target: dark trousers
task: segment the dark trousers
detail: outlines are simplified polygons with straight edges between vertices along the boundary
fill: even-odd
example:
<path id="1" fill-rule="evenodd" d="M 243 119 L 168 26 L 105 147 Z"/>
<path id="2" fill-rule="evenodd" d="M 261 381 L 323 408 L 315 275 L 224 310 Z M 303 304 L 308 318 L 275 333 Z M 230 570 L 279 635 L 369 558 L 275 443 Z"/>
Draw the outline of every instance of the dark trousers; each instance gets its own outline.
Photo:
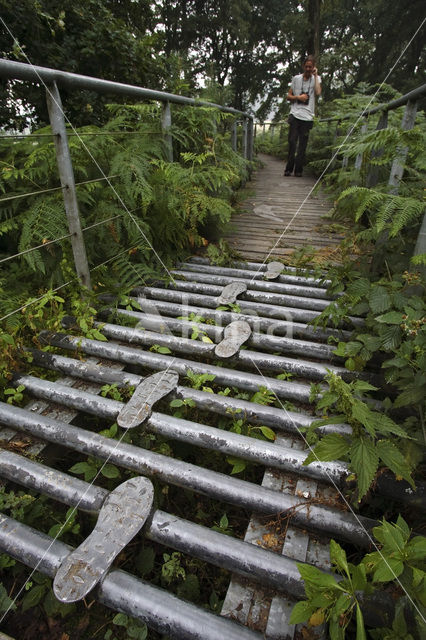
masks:
<path id="1" fill-rule="evenodd" d="M 285 170 L 292 173 L 294 168 L 296 173 L 302 173 L 305 157 L 305 153 L 308 141 L 309 133 L 313 125 L 313 121 L 304 121 L 296 118 L 290 114 L 289 119 L 288 148 L 288 158 L 286 168 Z"/>

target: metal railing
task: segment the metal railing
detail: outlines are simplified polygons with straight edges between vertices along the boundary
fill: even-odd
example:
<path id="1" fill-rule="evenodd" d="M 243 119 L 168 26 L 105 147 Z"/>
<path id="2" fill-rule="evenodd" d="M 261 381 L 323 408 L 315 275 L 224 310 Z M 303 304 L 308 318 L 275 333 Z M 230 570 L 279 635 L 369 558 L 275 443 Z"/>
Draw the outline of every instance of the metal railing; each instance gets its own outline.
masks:
<path id="1" fill-rule="evenodd" d="M 76 272 L 80 283 L 89 288 L 91 284 L 87 254 L 80 219 L 77 193 L 68 141 L 68 134 L 60 94 L 61 88 L 71 91 L 91 90 L 97 93 L 124 96 L 134 100 L 148 100 L 161 102 L 163 106 L 161 123 L 166 145 L 166 156 L 169 161 L 173 162 L 173 148 L 171 132 L 172 120 L 171 103 L 187 106 L 200 107 L 210 107 L 235 116 L 231 133 L 231 143 L 233 150 L 237 151 L 238 136 L 236 127 L 241 123 L 241 152 L 244 158 L 250 161 L 253 157 L 253 118 L 250 114 L 228 107 L 188 97 L 111 81 L 13 61 L 0 58 L 0 78 L 30 82 L 36 82 L 45 87 L 48 110 L 56 152 L 56 156 L 63 195 Z"/>
<path id="2" fill-rule="evenodd" d="M 415 125 L 419 101 L 426 96 L 426 83 L 398 98 L 372 108 L 362 111 L 355 124 L 350 125 L 346 137 L 349 138 L 361 122 L 361 131 L 366 132 L 369 118 L 374 115 L 380 114 L 375 130 L 387 129 L 389 112 L 405 106 L 400 126 L 403 131 L 412 129 Z M 408 153 L 408 147 L 399 147 L 392 163 L 388 179 L 389 193 L 396 195 L 398 193 Z M 277 131 L 281 140 L 283 136 L 284 127 L 288 124 L 285 120 L 278 122 L 266 122 L 254 123 L 254 135 L 256 139 L 258 128 L 260 128 L 264 136 L 269 136 L 272 142 Z M 418 235 L 413 254 L 414 256 L 426 253 L 426 215 L 425 213 Z M 334 146 L 339 136 L 342 122 L 352 119 L 354 114 L 346 115 L 319 119 L 319 123 L 336 123 L 336 128 L 334 136 Z M 366 182 L 368 187 L 375 187 L 379 180 L 377 164 L 369 163 Z M 366 160 L 360 153 L 355 159 L 355 169 L 361 171 Z M 372 155 L 372 159 L 380 157 L 382 150 L 376 150 Z M 349 159 L 345 156 L 342 161 L 342 166 L 346 167 Z"/>

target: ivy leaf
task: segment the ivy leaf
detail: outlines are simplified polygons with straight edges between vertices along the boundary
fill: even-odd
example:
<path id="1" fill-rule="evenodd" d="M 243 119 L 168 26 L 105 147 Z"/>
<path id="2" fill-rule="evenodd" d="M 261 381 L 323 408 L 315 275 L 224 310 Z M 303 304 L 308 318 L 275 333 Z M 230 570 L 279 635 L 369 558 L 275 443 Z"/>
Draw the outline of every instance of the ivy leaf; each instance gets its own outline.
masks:
<path id="1" fill-rule="evenodd" d="M 306 466 L 311 463 L 318 460 L 323 461 L 328 461 L 337 460 L 346 454 L 350 446 L 347 440 L 342 435 L 333 433 L 325 435 L 315 447 L 315 449 L 309 453 L 308 457 L 304 460 L 303 465 Z"/>
<path id="2" fill-rule="evenodd" d="M 373 441 L 367 438 L 360 438 L 354 441 L 350 449 L 351 466 L 357 477 L 359 493 L 359 499 L 361 499 L 366 493 L 370 487 L 377 471 L 379 459 Z"/>
<path id="3" fill-rule="evenodd" d="M 381 440 L 376 443 L 376 450 L 380 458 L 384 463 L 395 475 L 404 478 L 414 489 L 415 487 L 414 482 L 411 476 L 411 469 L 401 452 L 396 447 L 393 443 L 388 440 Z"/>
<path id="4" fill-rule="evenodd" d="M 363 591 L 367 588 L 366 568 L 364 564 L 355 565 L 355 566 L 351 565 L 352 580 L 352 584 L 354 591 L 358 590 Z"/>
<path id="5" fill-rule="evenodd" d="M 170 402 L 170 406 L 171 408 L 175 408 L 180 407 L 184 405 L 184 401 L 180 399 L 176 398 Z"/>
<path id="6" fill-rule="evenodd" d="M 25 595 L 22 601 L 21 605 L 22 613 L 29 609 L 37 605 L 42 599 L 46 592 L 46 584 L 37 585 L 32 587 Z"/>
<path id="7" fill-rule="evenodd" d="M 370 290 L 371 282 L 366 278 L 360 278 L 353 282 L 347 287 L 347 295 L 351 297 L 358 298 L 366 297 Z"/>
<path id="8" fill-rule="evenodd" d="M 16 605 L 11 598 L 9 598 L 8 594 L 3 584 L 0 584 L 0 612 L 2 613 L 8 610 L 16 610 Z"/>
<path id="9" fill-rule="evenodd" d="M 397 397 L 394 403 L 395 408 L 422 403 L 424 399 L 425 395 L 425 390 L 424 385 L 419 385 L 414 383 L 406 386 L 406 387 Z"/>

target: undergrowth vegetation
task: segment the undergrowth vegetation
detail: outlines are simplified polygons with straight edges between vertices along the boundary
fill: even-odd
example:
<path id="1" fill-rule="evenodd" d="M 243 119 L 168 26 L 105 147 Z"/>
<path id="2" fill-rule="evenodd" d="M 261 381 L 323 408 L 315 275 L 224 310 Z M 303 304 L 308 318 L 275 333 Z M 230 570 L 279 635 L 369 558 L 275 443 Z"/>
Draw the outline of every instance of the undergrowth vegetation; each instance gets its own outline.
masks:
<path id="1" fill-rule="evenodd" d="M 425 275 L 426 255 L 415 247 L 425 209 L 423 176 L 426 163 L 426 129 L 424 112 L 417 113 L 415 126 L 407 131 L 400 127 L 404 107 L 388 112 L 388 126 L 376 128 L 380 114 L 360 120 L 362 110 L 399 97 L 391 87 L 385 85 L 372 97 L 372 88 L 362 83 L 355 93 L 321 105 L 320 116 L 311 133 L 308 149 L 309 169 L 321 178 L 320 185 L 335 201 L 326 219 L 325 231 L 338 226 L 345 236 L 338 253 L 327 255 L 307 247 L 294 253 L 291 263 L 300 268 L 310 267 L 320 279 L 326 269 L 329 292 L 338 296 L 314 321 L 315 326 L 351 325 L 351 316 L 363 316 L 364 324 L 355 328 L 349 340 L 336 342 L 334 351 L 349 371 L 373 373 L 375 385 L 360 379 L 349 383 L 331 372 L 326 378 L 329 389 L 322 395 L 315 393 L 318 419 L 306 432 L 312 451 L 304 462 L 345 460 L 356 488 L 346 493 L 355 510 L 368 506 L 377 477 L 389 469 L 398 481 L 406 480 L 412 492 L 424 476 L 426 372 L 426 330 Z M 400 515 L 394 524 L 386 521 L 374 529 L 376 551 L 364 556 L 357 554 L 358 564 L 348 562 L 345 550 L 332 541 L 331 558 L 337 579 L 316 569 L 299 565 L 307 599 L 294 607 L 291 622 L 305 622 L 312 628 L 327 622 L 331 640 L 347 637 L 402 640 L 420 639 L 426 613 L 425 580 L 426 538 L 411 534 L 421 524 L 415 514 L 408 512 L 409 525 Z M 361 600 L 384 587 L 396 603 L 395 618 L 382 628 L 373 629 L 364 620 L 360 605 Z M 283 142 L 266 133 L 258 139 L 258 148 L 282 157 Z M 351 426 L 351 434 L 322 433 L 317 429 L 323 425 L 343 422 Z M 396 157 L 403 163 L 403 177 L 397 187 L 389 178 Z M 335 119 L 321 122 L 321 118 Z"/>
<path id="2" fill-rule="evenodd" d="M 59 183 L 54 147 L 49 127 L 17 140 L 6 138 L 0 142 L 0 189 L 4 196 L 0 200 L 0 259 L 3 265 L 0 280 L 0 344 L 4 352 L 0 375 L 4 379 L 15 363 L 15 354 L 26 331 L 40 330 L 43 323 L 59 328 L 57 305 L 82 319 L 81 330 L 90 329 L 92 322 L 88 308 L 94 309 L 97 294 L 108 292 L 123 294 L 150 278 L 168 280 L 170 268 L 181 258 L 216 239 L 230 218 L 237 190 L 247 179 L 250 166 L 229 144 L 229 115 L 208 107 L 174 107 L 171 133 L 175 162 L 167 161 L 167 141 L 161 129 L 161 108 L 154 105 L 139 104 L 135 105 L 108 105 L 111 117 L 104 127 L 88 126 L 69 130 L 69 143 L 77 189 L 81 222 L 92 280 L 93 292 L 86 291 L 82 300 L 75 274 L 62 193 Z M 227 253 L 222 245 L 220 253 Z"/>
<path id="3" fill-rule="evenodd" d="M 355 328 L 349 341 L 333 341 L 335 354 L 349 371 L 362 374 L 350 383 L 330 371 L 327 391 L 313 383 L 310 399 L 318 418 L 305 433 L 312 450 L 304 462 L 342 460 L 350 469 L 345 497 L 353 510 L 375 518 L 377 510 L 386 517 L 372 531 L 371 553 L 331 541 L 330 552 L 335 576 L 308 565 L 299 566 L 307 598 L 293 608 L 291 623 L 306 622 L 311 628 L 327 623 L 331 640 L 347 638 L 382 640 L 420 640 L 425 607 L 425 538 L 418 534 L 415 510 L 407 506 L 400 515 L 397 504 L 374 495 L 374 485 L 383 473 L 414 491 L 422 476 L 425 439 L 426 343 L 425 256 L 412 257 L 424 207 L 421 173 L 426 163 L 424 114 L 419 114 L 414 130 L 400 131 L 400 112 L 389 112 L 389 128 L 375 131 L 376 121 L 369 121 L 367 131 L 357 126 L 348 140 L 341 124 L 335 137 L 335 124 L 317 123 L 311 134 L 310 167 L 319 175 L 325 170 L 322 185 L 334 198 L 330 222 L 348 229 L 341 250 L 342 261 L 326 263 L 322 254 L 319 268 L 316 254 L 305 248 L 293 256 L 293 265 L 312 268 L 337 298 L 315 319 L 316 326 L 350 324 L 353 316 L 362 316 L 365 322 Z M 96 291 L 124 292 L 160 272 L 157 254 L 166 265 L 208 240 L 208 234 L 229 219 L 234 189 L 244 180 L 249 166 L 229 147 L 220 131 L 225 118 L 207 109 L 177 109 L 173 133 L 177 162 L 167 163 L 157 108 L 111 106 L 112 119 L 103 130 L 87 129 L 81 133 L 103 133 L 87 144 L 98 166 L 87 161 L 87 154 L 76 138 L 71 138 L 77 181 L 93 181 L 79 186 L 83 227 L 104 221 L 108 223 L 86 231 L 91 268 L 107 260 L 107 265 L 96 269 Z M 68 240 L 49 245 L 50 241 L 67 234 L 60 192 L 2 202 L 0 230 L 13 251 L 27 251 L 37 242 L 42 246 L 9 263 L 0 292 L 6 324 L 0 339 L 3 355 L 4 400 L 20 403 L 25 389 L 6 386 L 9 372 L 17 366 L 16 349 L 24 344 L 24 336 L 36 335 L 40 329 L 57 330 L 64 316 L 71 311 L 76 318 L 80 334 L 103 340 L 102 332 L 93 323 L 96 292 L 81 298 L 79 289 L 70 292 L 67 299 L 53 290 L 71 278 Z M 119 567 L 136 569 L 138 575 L 214 611 L 219 611 L 229 577 L 220 569 L 206 578 L 200 561 L 141 539 L 135 540 L 136 560 L 130 546 L 119 558 Z M 260 468 L 240 459 L 169 440 L 148 432 L 121 433 L 117 425 L 95 424 L 101 435 L 249 480 L 260 481 Z M 27 139 L 4 150 L 2 189 L 15 194 L 28 193 L 29 185 L 50 187 L 56 184 L 51 142 L 44 138 L 37 141 Z M 195 521 L 222 533 L 242 536 L 247 520 L 230 509 L 225 514 L 216 501 L 158 483 L 156 495 L 158 506 L 184 517 L 190 507 L 195 510 Z M 46 533 L 57 532 L 58 515 L 45 504 L 24 492 L 2 492 L 0 498 L 6 512 L 28 524 L 42 520 Z M 62 461 L 63 469 L 89 481 L 96 477 L 107 490 L 132 474 L 92 456 L 76 460 L 71 456 Z M 265 386 L 252 394 L 233 388 L 221 388 L 210 373 L 199 374 L 187 369 L 185 384 L 201 391 L 235 397 L 265 405 L 283 406 Z M 50 580 L 36 573 L 21 603 L 22 609 L 37 606 L 49 617 L 66 616 L 73 610 L 51 601 Z M 383 591 L 393 600 L 396 614 L 386 627 L 375 628 L 364 620 L 362 606 L 366 598 Z M 214 426 L 271 442 L 276 434 L 266 426 L 250 424 L 239 412 L 216 418 Z M 355 95 L 332 102 L 325 116 L 356 116 L 371 100 L 364 85 Z M 175 398 L 162 407 L 174 417 L 209 423 L 190 398 Z M 147 629 L 119 613 L 103 637 L 145 637 Z M 77 520 L 70 512 L 61 539 L 76 546 L 94 524 L 87 515 Z M 397 195 L 386 184 L 393 159 L 404 148 L 408 148 L 404 176 Z M 128 398 L 132 391 L 105 384 L 101 394 L 120 402 Z M 212 340 L 197 325 L 203 317 L 183 317 L 195 324 L 190 338 L 208 343 Z M 343 434 L 324 432 L 318 427 L 345 422 L 351 427 Z M 0 587 L 0 611 L 10 607 L 13 591 Z M 223 264 L 224 244 L 209 250 L 213 263 Z M 23 569 L 2 555 L 0 565 L 19 575 Z M 10 293 L 7 286 L 19 271 L 23 282 Z M 100 169 L 111 178 L 114 190 L 98 181 Z M 166 355 L 173 352 L 168 346 L 152 344 L 151 351 Z M 396 94 L 386 86 L 376 99 L 389 99 Z M 234 304 L 222 308 L 238 313 L 241 306 Z M 354 169 L 354 157 L 364 160 L 360 169 Z M 276 377 L 287 381 L 292 375 L 285 371 Z M 47 283 L 52 290 L 38 301 Z M 6 316 L 21 304 L 22 313 Z M 128 136 L 116 136 L 117 129 L 130 132 Z M 284 409 L 295 410 L 294 405 L 284 403 Z M 367 382 L 362 373 L 374 376 Z"/>

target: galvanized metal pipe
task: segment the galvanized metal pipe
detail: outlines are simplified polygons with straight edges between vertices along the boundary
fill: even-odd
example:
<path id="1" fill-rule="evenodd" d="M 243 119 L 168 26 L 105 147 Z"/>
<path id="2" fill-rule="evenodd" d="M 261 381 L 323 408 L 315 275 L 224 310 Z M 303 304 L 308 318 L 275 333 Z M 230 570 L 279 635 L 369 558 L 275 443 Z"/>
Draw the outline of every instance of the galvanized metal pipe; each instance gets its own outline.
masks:
<path id="1" fill-rule="evenodd" d="M 241 313 L 211 309 L 201 306 L 190 305 L 185 293 L 180 299 L 180 303 L 139 297 L 136 301 L 143 312 L 160 317 L 162 313 L 167 316 L 182 317 L 193 315 L 213 320 L 218 326 L 225 326 L 236 320 L 245 320 L 255 332 L 264 332 L 268 335 L 284 336 L 288 338 L 299 337 L 320 341 L 327 341 L 331 335 L 341 340 L 350 340 L 351 332 L 346 330 L 327 328 L 318 328 L 297 322 L 291 319 L 287 320 L 273 319 L 262 317 L 253 309 L 245 310 Z M 104 301 L 110 303 L 116 301 L 112 296 L 101 296 Z"/>
<path id="2" fill-rule="evenodd" d="M 33 82 L 43 82 L 49 84 L 55 82 L 58 86 L 67 88 L 69 90 L 85 90 L 114 95 L 122 95 L 134 98 L 138 100 L 151 100 L 195 106 L 206 106 L 215 108 L 221 111 L 252 119 L 251 115 L 233 108 L 188 97 L 126 84 L 58 70 L 14 61 L 6 59 L 0 59 L 0 77 L 7 78 L 13 78 Z"/>
<path id="3" fill-rule="evenodd" d="M 240 294 L 236 303 L 242 306 L 248 302 L 253 302 L 264 305 L 285 305 L 290 308 L 300 310 L 308 310 L 321 312 L 330 304 L 331 300 L 313 299 L 258 290 L 254 291 L 247 290 L 245 293 Z M 187 280 L 179 279 L 175 279 L 172 289 L 179 291 L 183 291 L 191 293 L 212 296 L 214 300 L 215 306 L 219 306 L 217 299 L 221 294 L 224 285 L 218 286 L 201 282 L 194 282 Z M 136 291 L 144 293 L 145 288 L 137 288 Z M 212 279 L 208 277 L 204 279 L 208 282 Z M 227 279 L 223 279 L 224 284 L 228 284 Z M 148 286 L 148 292 L 151 290 Z"/>
<path id="4" fill-rule="evenodd" d="M 97 601 L 110 608 L 136 618 L 144 622 L 151 628 L 161 633 L 178 640 L 220 640 L 224 638 L 231 640 L 261 640 L 261 635 L 226 618 L 220 617 L 153 586 L 146 582 L 120 570 L 111 570 L 95 591 Z M 4 515 L 0 515 L 0 549 L 20 562 L 53 578 L 62 563 L 74 548 L 35 530 Z"/>
<path id="5" fill-rule="evenodd" d="M 220 275 L 230 277 L 237 277 L 250 279 L 251 282 L 260 281 L 264 284 L 290 284 L 312 288 L 322 288 L 331 284 L 331 280 L 324 280 L 312 277 L 299 275 L 292 275 L 285 273 L 273 281 L 268 281 L 264 279 L 266 268 L 260 271 L 256 270 L 252 267 L 248 267 L 248 263 L 239 263 L 240 267 L 235 266 L 231 267 L 222 267 L 211 265 L 208 261 L 201 263 L 191 258 L 191 262 L 184 262 L 180 263 L 180 268 L 189 271 L 208 274 Z M 287 271 L 288 267 L 283 266 L 283 270 Z"/>
<path id="6" fill-rule="evenodd" d="M 113 463 L 124 468 L 136 471 L 142 475 L 153 475 L 164 482 L 190 490 L 261 513 L 271 514 L 284 513 L 291 515 L 293 524 L 325 533 L 331 537 L 343 538 L 360 545 L 368 545 L 371 539 L 368 532 L 377 525 L 376 521 L 363 517 L 357 517 L 346 511 L 341 511 L 294 496 L 281 493 L 178 460 L 99 435 L 45 416 L 37 415 L 6 403 L 0 403 L 0 423 L 43 439 Z"/>
<path id="7" fill-rule="evenodd" d="M 282 372 L 286 371 L 304 379 L 320 381 L 331 371 L 345 379 L 354 377 L 354 372 L 350 372 L 345 368 L 330 364 L 326 365 L 306 360 L 295 359 L 277 355 L 244 349 L 239 351 L 235 356 L 226 359 L 226 363 L 237 363 L 263 372 L 270 371 Z M 215 344 L 209 344 L 198 341 L 140 329 L 126 327 L 109 323 L 101 323 L 95 322 L 95 326 L 101 330 L 106 337 L 138 345 L 151 346 L 157 345 L 165 346 L 175 353 L 182 353 L 191 356 L 203 356 L 207 359 L 218 359 L 215 355 Z"/>
<path id="8" fill-rule="evenodd" d="M 218 343 L 222 339 L 223 327 L 210 324 L 153 314 L 119 308 L 115 309 L 110 308 L 98 314 L 100 318 L 107 318 L 113 316 L 120 316 L 131 317 L 139 321 L 140 327 L 156 331 L 162 334 L 178 333 L 184 337 L 191 336 L 195 327 Z M 264 334 L 253 330 L 251 335 L 246 344 L 261 349 L 292 354 L 330 361 L 340 359 L 333 354 L 334 346 L 296 338 L 296 339 Z"/>
<path id="9" fill-rule="evenodd" d="M 242 261 L 233 261 L 233 266 L 240 269 L 252 268 L 253 269 L 260 272 L 260 271 L 264 272 L 267 271 L 267 262 L 258 263 L 260 262 Z M 316 274 L 315 271 L 307 269 L 302 269 L 287 265 L 283 264 L 283 269 L 286 271 L 297 273 L 298 275 L 302 274 L 306 274 L 306 277 L 314 276 L 315 278 Z M 190 260 L 192 263 L 197 264 L 210 265 L 210 259 L 199 256 L 192 256 Z"/>
<path id="10" fill-rule="evenodd" d="M 75 267 L 78 278 L 83 286 L 91 288 L 90 274 L 84 240 L 81 228 L 72 162 L 68 142 L 63 109 L 59 92 L 54 81 L 46 90 L 46 97 L 48 110 L 56 152 L 56 156 L 63 195 L 66 216 L 70 235 Z"/>
<path id="11" fill-rule="evenodd" d="M 332 300 L 327 295 L 327 290 L 319 287 L 313 287 L 255 279 L 251 279 L 249 275 L 240 270 L 238 276 L 223 273 L 217 274 L 209 273 L 205 273 L 200 270 L 188 269 L 183 267 L 180 269 L 175 269 L 171 272 L 183 280 L 221 286 L 225 286 L 232 282 L 242 282 L 247 283 L 248 291 L 254 295 L 254 291 L 282 294 L 283 302 L 287 301 L 286 296 L 297 296 L 297 300 L 306 298 L 320 299 L 324 301 L 324 305 L 328 304 Z"/>
<path id="12" fill-rule="evenodd" d="M 192 399 L 198 408 L 224 415 L 228 417 L 232 414 L 238 414 L 251 423 L 269 426 L 274 429 L 291 433 L 299 434 L 299 428 L 308 428 L 314 419 L 314 417 L 306 413 L 280 409 L 280 408 L 262 405 L 230 396 L 225 396 L 194 389 L 179 385 L 176 388 L 176 397 L 183 399 L 188 398 Z M 141 376 L 108 368 L 59 355 L 35 350 L 31 350 L 34 364 L 58 371 L 66 375 L 81 378 L 102 384 L 116 384 L 120 387 L 131 386 L 137 386 L 142 380 Z M 350 435 L 351 429 L 348 424 L 322 426 L 317 430 L 324 433 L 335 432 Z"/>
<path id="13" fill-rule="evenodd" d="M 154 411 L 144 424 L 144 428 L 154 433 L 158 433 L 165 437 L 247 460 L 282 470 L 295 473 L 328 483 L 342 484 L 349 473 L 347 465 L 340 462 L 314 462 L 307 466 L 302 466 L 308 452 L 291 449 L 270 442 L 262 441 L 250 437 L 167 415 Z M 20 376 L 15 379 L 15 385 L 24 385 L 27 391 L 38 397 L 92 414 L 115 420 L 124 407 L 124 403 L 102 397 L 74 388 L 29 376 Z"/>
<path id="14" fill-rule="evenodd" d="M 311 392 L 310 385 L 297 382 L 290 382 L 242 371 L 235 370 L 158 353 L 147 352 L 142 350 L 111 343 L 93 340 L 56 333 L 40 332 L 40 339 L 47 344 L 72 351 L 81 350 L 87 354 L 149 368 L 157 371 L 167 369 L 185 376 L 189 370 L 197 374 L 203 374 L 207 373 L 215 376 L 215 383 L 234 386 L 250 391 L 257 392 L 261 386 L 266 388 L 280 397 L 307 403 Z"/>
<path id="15" fill-rule="evenodd" d="M 304 590 L 295 561 L 239 539 L 221 533 L 157 509 L 153 514 L 145 529 L 145 536 L 153 541 L 175 549 L 225 569 L 256 580 L 273 588 L 288 592 L 297 597 L 303 597 Z M 69 506 L 94 514 L 98 513 L 105 499 L 110 494 L 107 490 L 85 482 L 66 474 L 8 451 L 0 451 L 0 475 L 9 480 L 42 493 Z"/>
<path id="16" fill-rule="evenodd" d="M 163 106 L 162 119 L 161 123 L 164 136 L 164 140 L 166 151 L 166 157 L 169 162 L 173 162 L 173 144 L 172 137 L 170 131 L 172 123 L 170 101 L 165 101 L 167 102 L 163 102 Z"/>
<path id="17" fill-rule="evenodd" d="M 273 318 L 286 320 L 290 322 L 296 321 L 309 322 L 316 319 L 321 312 L 307 309 L 292 307 L 287 307 L 241 299 L 239 303 L 242 313 L 257 315 L 261 315 L 267 318 Z M 188 291 L 182 291 L 175 289 L 163 289 L 156 287 L 142 287 L 135 289 L 137 296 L 136 300 L 140 304 L 144 297 L 156 300 L 161 300 L 186 304 L 200 305 L 201 308 L 216 308 L 217 304 L 216 296 L 209 294 L 206 289 L 206 294 L 192 293 Z M 363 326 L 363 320 L 355 317 L 349 317 L 350 322 L 355 326 Z M 219 288 L 216 295 L 220 295 Z M 242 314 L 238 314 L 240 318 Z"/>

